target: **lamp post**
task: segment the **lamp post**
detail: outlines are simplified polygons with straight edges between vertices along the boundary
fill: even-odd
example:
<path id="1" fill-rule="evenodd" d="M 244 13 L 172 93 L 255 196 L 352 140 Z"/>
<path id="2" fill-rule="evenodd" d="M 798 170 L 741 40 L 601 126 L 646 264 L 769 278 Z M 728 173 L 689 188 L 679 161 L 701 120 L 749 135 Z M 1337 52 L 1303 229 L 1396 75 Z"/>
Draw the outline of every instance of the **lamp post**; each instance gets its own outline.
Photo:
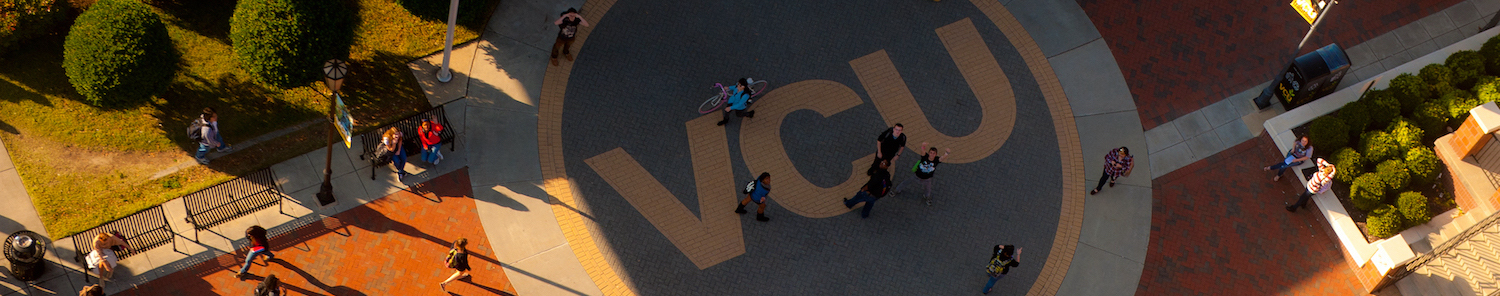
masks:
<path id="1" fill-rule="evenodd" d="M 1268 108 L 1271 104 L 1270 99 L 1273 95 L 1282 74 L 1283 68 L 1276 68 L 1271 82 L 1253 101 L 1259 109 L 1263 109 Z M 1314 32 L 1318 27 L 1326 18 L 1326 16 L 1333 6 L 1339 3 L 1335 0 L 1330 0 L 1326 6 L 1320 8 L 1316 17 L 1307 33 L 1296 48 L 1292 53 L 1293 60 L 1304 46 Z"/>
<path id="2" fill-rule="evenodd" d="M 453 37 L 455 32 L 455 26 L 458 8 L 460 0 L 450 0 L 450 12 L 448 18 L 448 24 L 446 34 L 441 68 L 437 75 L 437 79 L 441 82 L 445 83 L 451 81 L 452 75 L 449 65 L 453 41 Z"/>
<path id="3" fill-rule="evenodd" d="M 326 61 L 322 69 L 325 75 L 325 86 L 332 92 L 328 102 L 329 126 L 325 164 L 325 169 L 321 186 L 319 191 L 316 196 L 320 205 L 325 206 L 332 204 L 336 201 L 333 195 L 333 188 L 331 182 L 331 163 L 332 151 L 337 131 L 335 125 L 337 116 L 335 106 L 335 99 L 342 85 L 343 80 L 348 72 L 347 66 L 346 62 L 336 59 Z"/>

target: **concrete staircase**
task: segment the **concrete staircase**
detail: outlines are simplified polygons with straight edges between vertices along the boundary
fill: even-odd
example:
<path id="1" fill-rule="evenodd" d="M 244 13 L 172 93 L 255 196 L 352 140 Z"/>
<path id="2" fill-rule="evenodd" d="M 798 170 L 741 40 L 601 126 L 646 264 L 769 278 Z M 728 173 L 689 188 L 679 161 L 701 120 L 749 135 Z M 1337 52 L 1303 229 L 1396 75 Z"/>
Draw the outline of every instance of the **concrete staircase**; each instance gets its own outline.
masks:
<path id="1" fill-rule="evenodd" d="M 1419 295 L 1448 296 L 1484 296 L 1500 293 L 1500 224 L 1488 226 L 1466 241 L 1461 242 L 1455 247 L 1396 283 L 1402 295 L 1414 296 Z M 1471 213 L 1455 218 L 1452 223 L 1447 223 L 1440 231 L 1430 234 L 1427 239 L 1430 247 L 1420 251 L 1415 245 L 1413 251 L 1421 252 L 1419 258 L 1445 242 L 1457 238 L 1463 231 L 1480 222 L 1484 217 L 1475 213 Z"/>

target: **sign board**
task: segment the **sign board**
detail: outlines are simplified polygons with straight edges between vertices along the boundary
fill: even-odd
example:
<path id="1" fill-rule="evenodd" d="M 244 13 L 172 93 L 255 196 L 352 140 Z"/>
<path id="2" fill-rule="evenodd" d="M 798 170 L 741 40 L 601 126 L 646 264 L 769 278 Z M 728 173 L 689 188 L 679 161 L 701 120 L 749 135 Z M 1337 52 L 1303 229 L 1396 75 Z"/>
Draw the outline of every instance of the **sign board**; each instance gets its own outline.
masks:
<path id="1" fill-rule="evenodd" d="M 335 103 L 335 109 L 336 116 L 334 120 L 335 125 L 339 131 L 346 145 L 346 148 L 352 148 L 351 137 L 353 122 L 352 118 L 339 94 L 335 93 L 334 97 Z"/>
<path id="2" fill-rule="evenodd" d="M 1327 4 L 1325 0 L 1294 0 L 1289 4 L 1311 25 L 1317 18 L 1319 14 Z"/>

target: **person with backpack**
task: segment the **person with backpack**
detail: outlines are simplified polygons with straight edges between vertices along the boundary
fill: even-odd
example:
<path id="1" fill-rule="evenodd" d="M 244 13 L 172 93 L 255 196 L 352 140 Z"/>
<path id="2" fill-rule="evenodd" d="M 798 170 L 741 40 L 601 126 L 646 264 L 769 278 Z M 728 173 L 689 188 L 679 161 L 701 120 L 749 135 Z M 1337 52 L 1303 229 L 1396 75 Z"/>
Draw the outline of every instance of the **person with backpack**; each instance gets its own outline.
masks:
<path id="1" fill-rule="evenodd" d="M 389 158 L 398 177 L 398 182 L 403 180 L 408 173 L 404 170 L 407 160 L 407 156 L 403 147 L 404 138 L 401 132 L 396 127 L 392 127 L 383 133 L 381 145 L 379 148 L 382 154 Z"/>
<path id="2" fill-rule="evenodd" d="M 766 206 L 764 202 L 766 197 L 771 189 L 769 186 L 769 181 L 770 173 L 764 172 L 756 179 L 747 184 L 743 192 L 746 196 L 735 210 L 735 213 L 744 214 L 748 212 L 743 208 L 750 202 L 753 201 L 758 204 L 757 216 L 757 220 L 763 222 L 769 221 L 769 218 L 764 215 L 765 208 Z"/>
<path id="3" fill-rule="evenodd" d="M 245 279 L 248 275 L 247 271 L 256 257 L 262 255 L 266 256 L 265 261 L 274 260 L 275 256 L 269 249 L 269 243 L 267 238 L 265 229 L 258 225 L 254 225 L 246 229 L 245 237 L 250 243 L 249 252 L 242 267 L 237 273 L 238 279 Z"/>
<path id="4" fill-rule="evenodd" d="M 575 38 L 579 25 L 586 27 L 590 25 L 575 8 L 570 8 L 562 13 L 558 19 L 553 23 L 560 28 L 560 30 L 552 49 L 550 59 L 552 66 L 559 66 L 557 58 L 559 50 L 570 61 L 575 60 L 570 53 L 570 48 Z"/>
<path id="5" fill-rule="evenodd" d="M 437 165 L 443 157 L 439 150 L 441 146 L 441 140 L 440 133 L 444 128 L 438 122 L 435 114 L 429 119 L 423 119 L 418 129 L 418 137 L 423 147 L 421 154 L 421 158 L 425 162 Z"/>
<path id="6" fill-rule="evenodd" d="M 996 282 L 1007 274 L 1011 267 L 1019 267 L 1019 257 L 1022 250 L 1012 245 L 995 245 L 989 263 L 985 269 L 989 275 L 989 279 L 983 290 L 983 294 L 989 294 Z"/>
<path id="7" fill-rule="evenodd" d="M 444 281 L 440 283 L 440 289 L 447 293 L 446 286 L 447 284 L 462 277 L 469 277 L 471 268 L 469 264 L 466 246 L 467 242 L 467 238 L 459 238 L 453 242 L 453 244 L 445 259 L 446 267 L 456 270 L 454 274 Z"/>
<path id="8" fill-rule="evenodd" d="M 208 165 L 209 161 L 206 156 L 210 149 L 216 149 L 221 153 L 226 153 L 232 150 L 231 146 L 223 141 L 218 124 L 218 120 L 217 115 L 214 109 L 210 107 L 205 107 L 200 115 L 200 118 L 191 123 L 187 131 L 189 139 L 199 144 L 199 146 L 194 158 L 201 165 Z"/>
<path id="9" fill-rule="evenodd" d="M 927 205 L 931 206 L 932 178 L 937 164 L 941 163 L 941 159 L 945 158 L 952 150 L 947 148 L 942 156 L 938 156 L 936 147 L 929 148 L 927 142 L 922 142 L 922 150 L 926 152 L 920 160 L 912 168 L 915 178 L 925 189 L 922 201 Z M 908 178 L 894 187 L 894 191 L 899 193 L 906 184 L 914 179 Z"/>
<path id="10" fill-rule="evenodd" d="M 263 281 L 255 288 L 253 292 L 255 296 L 282 296 L 287 295 L 286 292 L 285 287 L 281 286 L 278 277 L 274 275 L 268 275 L 264 281 Z"/>
<path id="11" fill-rule="evenodd" d="M 880 134 L 877 138 L 877 158 L 895 163 L 899 157 L 902 149 L 906 144 L 907 138 L 903 132 L 904 127 L 901 123 L 897 123 Z"/>
<path id="12" fill-rule="evenodd" d="M 888 171 L 890 160 L 878 159 L 875 165 L 866 171 L 871 178 L 852 199 L 848 198 L 843 199 L 846 208 L 852 208 L 856 204 L 863 202 L 865 204 L 861 214 L 861 218 L 868 218 L 875 201 L 887 194 L 891 181 L 890 173 Z"/>

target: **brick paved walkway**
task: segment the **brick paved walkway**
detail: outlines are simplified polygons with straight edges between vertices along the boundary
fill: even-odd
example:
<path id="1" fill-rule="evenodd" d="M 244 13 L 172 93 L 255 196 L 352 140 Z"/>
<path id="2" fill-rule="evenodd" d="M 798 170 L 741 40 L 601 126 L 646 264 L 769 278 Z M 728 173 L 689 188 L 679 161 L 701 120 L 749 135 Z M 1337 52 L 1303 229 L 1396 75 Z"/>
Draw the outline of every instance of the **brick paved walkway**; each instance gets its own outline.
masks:
<path id="1" fill-rule="evenodd" d="M 1143 274 L 1136 295 L 1221 295 L 1229 291 L 1243 295 L 1361 295 L 1363 288 L 1355 277 L 1328 225 L 1317 213 L 1315 203 L 1296 213 L 1285 212 L 1283 202 L 1292 202 L 1303 187 L 1287 179 L 1295 179 L 1295 174 L 1278 182 L 1270 182 L 1270 173 L 1260 171 L 1265 162 L 1279 158 L 1274 143 L 1263 135 L 1154 180 L 1152 231 Z"/>
<path id="2" fill-rule="evenodd" d="M 1149 129 L 1265 82 L 1273 70 L 1284 65 L 1292 57 L 1287 55 L 1308 31 L 1309 25 L 1284 1 L 1197 1 L 1163 0 L 1119 1 L 1082 0 L 1078 1 L 1110 47 L 1131 90 L 1144 128 Z M 1461 0 L 1371 0 L 1367 1 L 1342 1 L 1332 12 L 1305 47 L 1304 53 L 1333 42 L 1345 47 L 1353 46 L 1453 5 Z"/>
<path id="3" fill-rule="evenodd" d="M 272 248 L 278 258 L 267 266 L 259 263 L 251 267 L 252 280 L 236 281 L 233 271 L 238 269 L 244 255 L 241 250 L 166 276 L 118 295 L 249 295 L 264 275 L 276 274 L 291 295 L 443 295 L 437 284 L 453 272 L 443 267 L 442 259 L 452 240 L 461 237 L 469 238 L 473 278 L 449 284 L 450 295 L 512 295 L 516 294 L 488 242 L 477 217 L 467 169 L 461 169 L 411 188 L 421 195 L 405 191 L 390 195 L 271 239 Z"/>

